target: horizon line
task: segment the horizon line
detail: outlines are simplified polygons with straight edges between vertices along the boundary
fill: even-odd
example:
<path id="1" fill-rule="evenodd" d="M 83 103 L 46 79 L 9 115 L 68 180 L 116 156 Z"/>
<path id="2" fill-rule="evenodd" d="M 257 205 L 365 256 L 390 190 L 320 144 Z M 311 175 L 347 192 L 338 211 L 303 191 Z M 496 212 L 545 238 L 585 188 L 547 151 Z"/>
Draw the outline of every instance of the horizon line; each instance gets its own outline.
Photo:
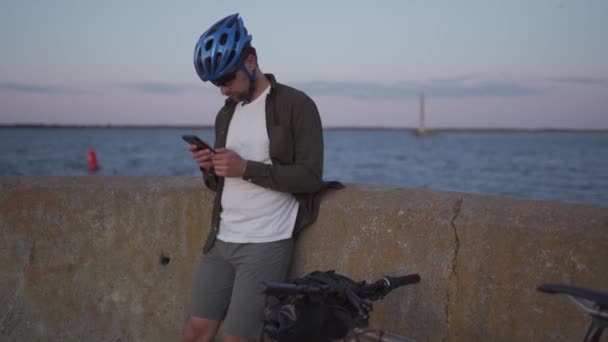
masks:
<path id="1" fill-rule="evenodd" d="M 102 129 L 214 129 L 214 125 L 180 124 L 56 124 L 34 123 L 0 123 L 0 129 L 20 129 L 24 128 L 41 129 L 66 128 L 69 129 L 85 129 L 89 128 Z M 489 133 L 493 132 L 498 133 L 515 133 L 519 132 L 528 133 L 601 133 L 608 134 L 608 128 L 557 128 L 545 127 L 527 128 L 505 127 L 455 127 L 445 126 L 443 127 L 425 127 L 425 133 Z M 350 126 L 346 125 L 342 126 L 335 126 L 324 126 L 322 130 L 374 130 L 397 131 L 406 131 L 417 132 L 419 127 L 412 127 L 408 126 L 398 127 L 392 126 L 388 127 L 379 125 L 377 126 Z"/>

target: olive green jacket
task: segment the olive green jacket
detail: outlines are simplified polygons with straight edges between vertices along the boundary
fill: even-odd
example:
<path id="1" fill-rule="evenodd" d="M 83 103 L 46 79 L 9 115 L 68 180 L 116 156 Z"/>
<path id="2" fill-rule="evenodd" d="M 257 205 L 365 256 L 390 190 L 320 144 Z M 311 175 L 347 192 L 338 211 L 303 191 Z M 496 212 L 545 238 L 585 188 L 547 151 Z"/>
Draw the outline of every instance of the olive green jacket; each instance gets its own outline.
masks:
<path id="1" fill-rule="evenodd" d="M 299 209 L 294 230 L 294 236 L 317 219 L 321 197 L 327 189 L 338 189 L 344 186 L 338 182 L 324 182 L 322 178 L 323 172 L 323 150 L 324 152 L 322 125 L 316 105 L 305 93 L 277 82 L 272 74 L 265 74 L 271 84 L 271 89 L 265 101 L 266 124 L 269 141 L 269 153 L 272 165 L 248 160 L 246 170 L 243 179 L 262 187 L 276 191 L 292 193 L 299 203 Z M 207 172 L 202 168 L 205 185 L 216 193 L 212 216 L 212 226 L 203 251 L 208 252 L 213 245 L 220 227 L 221 199 L 223 188 L 223 178 L 215 175 L 213 168 Z M 227 99 L 224 105 L 217 114 L 215 124 L 215 148 L 225 147 L 228 130 L 237 102 Z"/>

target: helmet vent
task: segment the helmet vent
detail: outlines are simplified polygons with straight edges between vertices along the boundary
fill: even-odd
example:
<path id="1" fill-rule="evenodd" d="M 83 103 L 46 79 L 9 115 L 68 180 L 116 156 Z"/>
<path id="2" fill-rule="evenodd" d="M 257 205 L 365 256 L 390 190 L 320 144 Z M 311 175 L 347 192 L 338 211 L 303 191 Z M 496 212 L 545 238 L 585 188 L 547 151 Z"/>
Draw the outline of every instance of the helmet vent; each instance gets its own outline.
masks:
<path id="1" fill-rule="evenodd" d="M 215 58 L 214 56 L 215 60 L 215 63 L 213 64 L 218 65 L 221 63 L 222 55 L 221 53 L 216 53 Z"/>
<path id="2" fill-rule="evenodd" d="M 214 40 L 212 39 L 210 39 L 206 41 L 205 46 L 205 51 L 209 51 L 212 48 Z"/>
<path id="3" fill-rule="evenodd" d="M 221 35 L 220 39 L 220 43 L 221 45 L 225 45 L 228 39 L 228 34 L 225 33 Z"/>
<path id="4" fill-rule="evenodd" d="M 235 52 L 236 51 L 232 50 L 228 58 L 228 63 L 230 63 L 235 57 Z"/>

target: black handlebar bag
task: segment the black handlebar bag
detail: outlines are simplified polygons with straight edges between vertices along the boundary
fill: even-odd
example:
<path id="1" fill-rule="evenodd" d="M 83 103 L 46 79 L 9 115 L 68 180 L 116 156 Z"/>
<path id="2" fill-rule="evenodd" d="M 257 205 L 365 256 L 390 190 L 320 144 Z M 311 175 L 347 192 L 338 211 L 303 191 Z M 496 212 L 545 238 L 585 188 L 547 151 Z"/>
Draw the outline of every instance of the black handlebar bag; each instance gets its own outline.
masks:
<path id="1" fill-rule="evenodd" d="M 264 313 L 264 333 L 274 341 L 283 342 L 293 342 L 328 341 L 344 338 L 353 327 L 367 327 L 368 319 L 362 319 L 358 313 L 357 309 L 347 300 L 346 291 L 351 291 L 357 284 L 349 278 L 330 271 L 325 272 L 315 271 L 301 278 L 289 281 L 298 285 L 305 285 L 326 286 L 328 290 L 318 295 L 278 296 L 270 296 L 275 298 L 274 304 L 267 304 Z"/>

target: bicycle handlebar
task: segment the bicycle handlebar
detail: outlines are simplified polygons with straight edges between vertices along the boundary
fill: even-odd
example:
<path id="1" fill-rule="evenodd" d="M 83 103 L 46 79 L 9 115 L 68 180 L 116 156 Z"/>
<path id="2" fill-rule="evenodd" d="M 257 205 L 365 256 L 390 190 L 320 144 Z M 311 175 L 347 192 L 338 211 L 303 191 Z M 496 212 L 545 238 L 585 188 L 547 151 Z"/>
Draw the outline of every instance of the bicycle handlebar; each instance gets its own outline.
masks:
<path id="1" fill-rule="evenodd" d="M 389 284 L 389 288 L 394 289 L 405 285 L 417 283 L 420 281 L 420 276 L 417 274 L 409 274 L 411 275 L 407 275 L 398 277 L 392 277 L 386 276 L 383 278 L 387 280 Z"/>
<path id="2" fill-rule="evenodd" d="M 355 283 L 350 286 L 354 292 L 363 298 L 373 300 L 378 300 L 395 289 L 402 286 L 417 283 L 421 280 L 419 274 L 410 274 L 408 275 L 394 277 L 386 276 L 370 284 L 362 283 Z M 307 295 L 328 294 L 334 290 L 330 285 L 318 285 L 296 284 L 288 282 L 267 282 L 265 281 L 258 284 L 258 293 L 274 296 L 287 295 Z"/>
<path id="3" fill-rule="evenodd" d="M 557 284 L 549 283 L 540 285 L 537 289 L 539 291 L 551 294 L 564 294 L 590 300 L 604 306 L 608 306 L 608 293 L 599 292 L 590 289 L 563 284 Z"/>
<path id="4" fill-rule="evenodd" d="M 608 293 L 591 290 L 587 288 L 573 286 L 564 284 L 549 283 L 538 286 L 537 290 L 541 292 L 552 294 L 564 294 L 573 302 L 592 317 L 592 321 L 585 336 L 584 341 L 600 341 L 602 335 L 605 328 L 608 328 Z"/>

